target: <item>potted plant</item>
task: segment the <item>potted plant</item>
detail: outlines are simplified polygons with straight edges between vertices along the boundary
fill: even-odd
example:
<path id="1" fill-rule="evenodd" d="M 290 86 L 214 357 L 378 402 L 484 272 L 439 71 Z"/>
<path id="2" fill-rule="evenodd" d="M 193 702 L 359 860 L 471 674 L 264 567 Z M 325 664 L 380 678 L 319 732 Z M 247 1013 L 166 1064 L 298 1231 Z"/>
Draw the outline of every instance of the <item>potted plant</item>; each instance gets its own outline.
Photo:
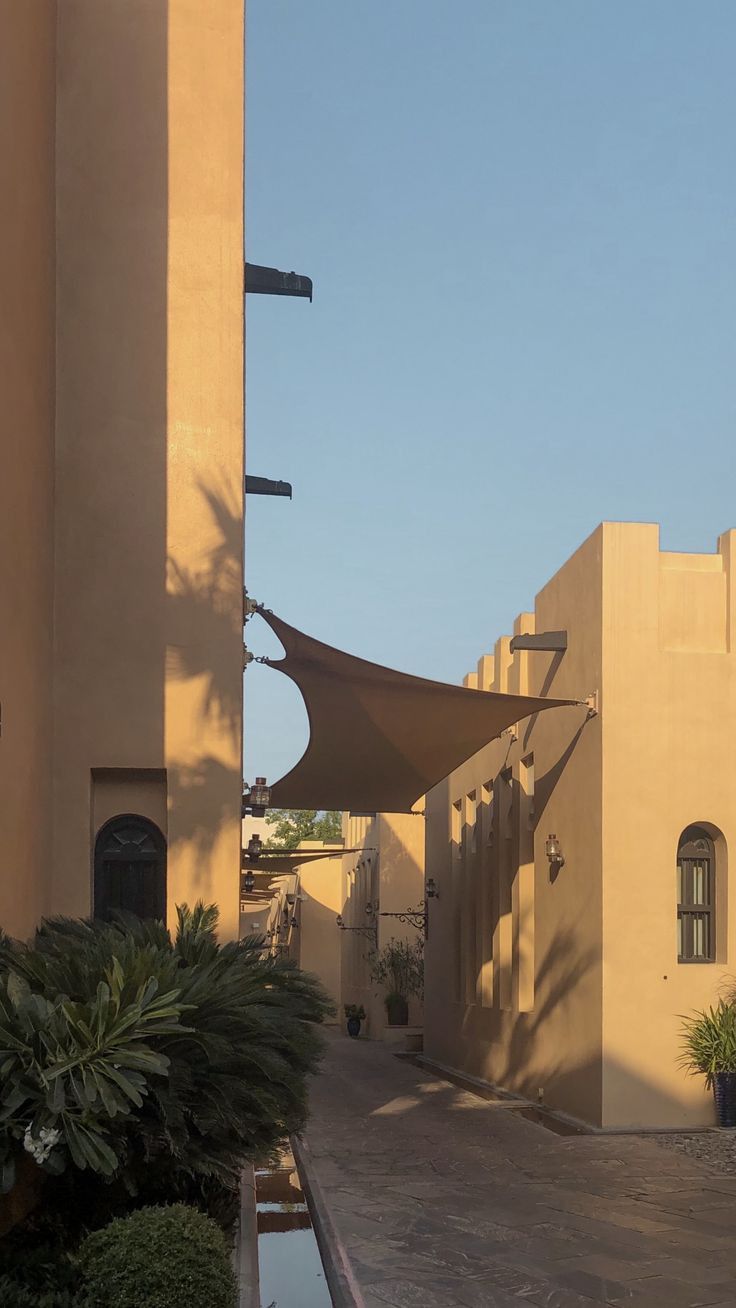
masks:
<path id="1" fill-rule="evenodd" d="M 705 1075 L 707 1087 L 713 1089 L 717 1121 L 720 1127 L 736 1128 L 736 1007 L 722 998 L 716 1007 L 683 1018 L 683 1052 L 680 1062 L 688 1071 Z"/>
<path id="2" fill-rule="evenodd" d="M 348 1035 L 352 1038 L 358 1038 L 362 1020 L 365 1020 L 366 1014 L 363 1005 L 349 1004 L 345 1004 L 344 1007 L 345 1016 L 347 1020 L 347 1027 Z"/>
<path id="3" fill-rule="evenodd" d="M 412 995 L 422 996 L 423 992 L 423 942 L 420 938 L 414 943 L 391 939 L 385 947 L 372 958 L 370 975 L 372 979 L 385 986 L 387 990 L 384 1002 L 386 1007 L 388 1024 L 392 1026 L 408 1025 L 409 999 Z"/>

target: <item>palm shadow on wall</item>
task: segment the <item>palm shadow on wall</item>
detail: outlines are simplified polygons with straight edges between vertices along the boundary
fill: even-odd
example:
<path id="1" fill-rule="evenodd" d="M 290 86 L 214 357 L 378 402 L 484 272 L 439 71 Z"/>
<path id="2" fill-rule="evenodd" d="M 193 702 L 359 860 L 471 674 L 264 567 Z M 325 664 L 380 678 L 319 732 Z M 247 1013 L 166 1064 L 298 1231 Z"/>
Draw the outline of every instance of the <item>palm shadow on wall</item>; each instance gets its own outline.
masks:
<path id="1" fill-rule="evenodd" d="M 230 660 L 224 665 L 211 658 L 211 650 L 240 647 L 243 610 L 241 581 L 242 571 L 242 513 L 231 495 L 200 483 L 199 489 L 209 508 L 219 538 L 203 555 L 202 567 L 196 570 L 184 566 L 171 556 L 167 559 L 167 595 L 168 617 L 167 676 L 175 680 L 202 679 L 204 687 L 200 712 L 203 725 L 215 724 L 225 727 L 234 741 L 239 740 L 242 709 L 242 691 L 240 683 L 232 680 Z"/>
<path id="2" fill-rule="evenodd" d="M 600 953 L 594 945 L 583 943 L 574 929 L 568 926 L 557 929 L 537 966 L 534 1010 L 517 1015 L 506 1053 L 500 1083 L 506 1086 L 518 1085 L 523 1081 L 527 1093 L 535 1092 L 538 1086 L 546 1087 L 547 1092 L 560 1093 L 571 1075 L 570 1059 L 562 1048 L 558 1058 L 540 1059 L 541 1035 L 547 1024 L 563 1010 L 568 1002 L 572 1005 L 580 1003 L 581 991 L 594 999 L 592 1010 L 597 1013 L 600 1000 L 601 974 Z M 589 1075 L 596 1084 L 596 1092 L 600 1094 L 601 1063 L 600 1032 L 594 1029 L 586 1034 L 590 1041 Z M 576 1072 L 567 1094 L 575 1092 Z"/>
<path id="3" fill-rule="evenodd" d="M 167 561 L 167 679 L 184 682 L 197 681 L 202 686 L 197 705 L 191 710 L 196 716 L 194 739 L 199 733 L 208 740 L 211 732 L 222 737 L 240 754 L 242 713 L 242 666 L 241 659 L 243 611 L 242 584 L 243 525 L 241 508 L 230 488 L 200 481 L 197 485 L 210 513 L 212 542 L 202 553 L 201 567 L 186 566 L 170 555 Z M 206 882 L 205 862 L 212 853 L 223 826 L 232 821 L 235 799 L 242 791 L 242 765 L 232 766 L 210 751 L 192 760 L 168 761 L 171 812 L 174 816 L 171 844 L 190 843 L 202 868 L 202 882 Z M 234 657 L 239 671 L 234 676 Z"/>

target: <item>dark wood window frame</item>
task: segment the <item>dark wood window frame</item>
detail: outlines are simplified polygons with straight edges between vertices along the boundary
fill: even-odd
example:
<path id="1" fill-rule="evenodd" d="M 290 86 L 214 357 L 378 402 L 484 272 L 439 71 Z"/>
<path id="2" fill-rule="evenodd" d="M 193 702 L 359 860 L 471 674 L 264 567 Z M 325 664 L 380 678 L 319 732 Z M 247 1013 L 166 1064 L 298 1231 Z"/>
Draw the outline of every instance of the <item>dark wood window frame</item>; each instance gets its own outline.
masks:
<path id="1" fill-rule="evenodd" d="M 678 905 L 677 910 L 678 944 L 678 963 L 714 963 L 716 956 L 716 862 L 714 842 L 706 830 L 696 826 L 685 828 L 678 843 L 677 860 Z"/>
<path id="2" fill-rule="evenodd" d="M 166 921 L 167 849 L 165 837 L 154 822 L 139 814 L 126 813 L 115 816 L 101 827 L 95 840 L 93 909 L 94 917 L 106 919 L 116 912 L 130 912 L 142 918 Z"/>

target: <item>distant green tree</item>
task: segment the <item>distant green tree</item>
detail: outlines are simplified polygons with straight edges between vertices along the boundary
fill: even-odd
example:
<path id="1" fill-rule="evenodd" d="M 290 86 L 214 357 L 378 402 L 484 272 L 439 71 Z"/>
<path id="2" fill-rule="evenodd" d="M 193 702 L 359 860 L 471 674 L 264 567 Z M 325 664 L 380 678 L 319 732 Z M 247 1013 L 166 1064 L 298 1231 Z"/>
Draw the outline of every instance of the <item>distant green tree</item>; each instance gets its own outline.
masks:
<path id="1" fill-rule="evenodd" d="M 342 813 L 337 811 L 284 809 L 274 809 L 267 813 L 266 822 L 275 829 L 265 844 L 270 848 L 294 849 L 304 840 L 314 840 L 329 843 L 339 842 L 342 837 Z"/>

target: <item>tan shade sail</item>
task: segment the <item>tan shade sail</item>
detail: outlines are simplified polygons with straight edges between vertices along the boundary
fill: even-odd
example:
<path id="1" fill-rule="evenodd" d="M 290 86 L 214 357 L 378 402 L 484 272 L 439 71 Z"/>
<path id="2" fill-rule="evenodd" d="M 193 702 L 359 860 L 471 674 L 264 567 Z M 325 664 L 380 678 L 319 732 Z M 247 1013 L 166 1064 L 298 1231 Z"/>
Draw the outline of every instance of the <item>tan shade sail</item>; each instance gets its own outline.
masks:
<path id="1" fill-rule="evenodd" d="M 260 608 L 259 612 L 285 647 L 285 658 L 265 661 L 291 678 L 303 694 L 310 725 L 310 741 L 299 763 L 272 787 L 271 802 L 274 807 L 358 810 L 366 812 L 409 812 L 420 797 L 507 727 L 541 710 L 579 703 L 575 701 L 531 697 L 467 689 L 404 674 L 339 651 L 296 630 L 271 613 Z"/>

